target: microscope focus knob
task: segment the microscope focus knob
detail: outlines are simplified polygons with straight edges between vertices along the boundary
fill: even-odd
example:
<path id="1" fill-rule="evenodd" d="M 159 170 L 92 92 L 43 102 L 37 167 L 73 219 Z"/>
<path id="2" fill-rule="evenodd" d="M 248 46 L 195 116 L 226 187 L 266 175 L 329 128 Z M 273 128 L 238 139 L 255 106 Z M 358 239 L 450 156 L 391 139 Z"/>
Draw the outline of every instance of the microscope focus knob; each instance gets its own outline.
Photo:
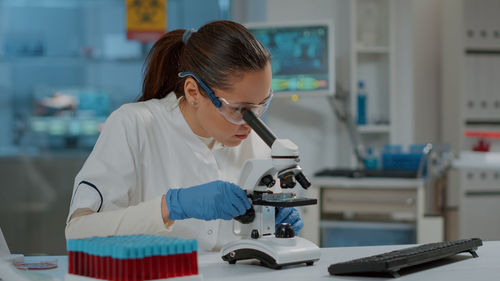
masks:
<path id="1" fill-rule="evenodd" d="M 270 188 L 270 187 L 274 186 L 276 182 L 275 182 L 274 178 L 271 175 L 268 175 L 264 176 L 261 180 L 261 185 L 264 185 Z"/>
<path id="2" fill-rule="evenodd" d="M 294 230 L 290 224 L 286 223 L 282 223 L 277 226 L 275 234 L 276 238 L 293 238 L 294 236 L 295 235 Z"/>
<path id="3" fill-rule="evenodd" d="M 247 210 L 245 214 L 233 218 L 243 224 L 248 224 L 254 221 L 255 217 L 255 211 L 253 207 L 253 205 L 251 208 Z"/>

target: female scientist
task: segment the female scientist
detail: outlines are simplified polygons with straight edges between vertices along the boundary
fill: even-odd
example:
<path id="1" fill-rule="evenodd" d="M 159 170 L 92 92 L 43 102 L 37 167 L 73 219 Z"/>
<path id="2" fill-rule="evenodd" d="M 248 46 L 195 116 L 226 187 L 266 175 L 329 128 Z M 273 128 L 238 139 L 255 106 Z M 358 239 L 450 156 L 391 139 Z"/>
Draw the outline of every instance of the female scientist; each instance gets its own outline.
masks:
<path id="1" fill-rule="evenodd" d="M 141 97 L 138 102 L 124 105 L 110 115 L 93 150 L 75 180 L 66 229 L 66 238 L 71 239 L 95 236 L 138 234 L 154 234 L 193 239 L 197 239 L 201 248 L 207 250 L 216 250 L 229 241 L 237 239 L 232 230 L 232 218 L 244 214 L 251 206 L 245 192 L 233 182 L 237 182 L 240 169 L 247 159 L 269 157 L 269 149 L 242 119 L 242 111 L 251 110 L 259 116 L 264 113 L 272 100 L 270 54 L 250 32 L 240 24 L 228 21 L 217 21 L 205 25 L 198 30 L 175 30 L 167 33 L 154 44 L 148 56 Z M 295 208 L 279 208 L 276 215 L 276 223 L 289 222 L 297 233 L 304 226 Z"/>

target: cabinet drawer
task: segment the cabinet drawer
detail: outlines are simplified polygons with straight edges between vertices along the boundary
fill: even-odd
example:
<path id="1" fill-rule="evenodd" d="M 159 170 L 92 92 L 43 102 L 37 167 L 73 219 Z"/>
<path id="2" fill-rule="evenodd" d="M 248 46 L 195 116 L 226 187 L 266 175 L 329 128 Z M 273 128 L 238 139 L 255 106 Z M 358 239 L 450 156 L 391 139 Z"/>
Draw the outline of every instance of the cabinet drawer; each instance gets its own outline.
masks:
<path id="1" fill-rule="evenodd" d="M 329 188 L 322 190 L 322 212 L 327 213 L 338 213 L 347 212 L 360 213 L 383 214 L 398 212 L 416 212 L 417 196 L 416 190 L 378 189 L 363 189 Z"/>

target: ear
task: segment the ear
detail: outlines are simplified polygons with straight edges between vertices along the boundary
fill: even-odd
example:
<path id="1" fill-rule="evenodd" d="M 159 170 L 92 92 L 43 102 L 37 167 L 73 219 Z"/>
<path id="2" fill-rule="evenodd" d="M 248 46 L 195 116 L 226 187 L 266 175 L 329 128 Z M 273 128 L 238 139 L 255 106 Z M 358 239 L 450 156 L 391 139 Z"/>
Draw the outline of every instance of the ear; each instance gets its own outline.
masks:
<path id="1" fill-rule="evenodd" d="M 198 85 L 194 79 L 190 77 L 187 77 L 184 84 L 184 88 L 185 98 L 188 103 L 193 105 L 197 105 L 202 97 L 202 96 L 198 87 Z"/>

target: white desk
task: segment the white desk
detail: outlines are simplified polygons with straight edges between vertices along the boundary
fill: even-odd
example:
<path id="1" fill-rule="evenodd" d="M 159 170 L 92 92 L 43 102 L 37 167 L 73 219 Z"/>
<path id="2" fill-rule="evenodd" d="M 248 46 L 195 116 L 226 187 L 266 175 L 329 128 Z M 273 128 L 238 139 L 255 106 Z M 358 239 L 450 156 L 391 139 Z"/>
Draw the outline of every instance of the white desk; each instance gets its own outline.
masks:
<path id="1" fill-rule="evenodd" d="M 336 248 L 321 248 L 322 255 L 320 261 L 311 266 L 299 266 L 284 268 L 280 270 L 274 270 L 259 266 L 246 263 L 240 263 L 232 265 L 222 261 L 218 253 L 207 253 L 199 255 L 199 268 L 204 280 L 231 280 L 258 281 L 271 280 L 275 281 L 284 280 L 290 281 L 299 280 L 384 280 L 394 280 L 398 281 L 411 280 L 453 280 L 462 281 L 500 280 L 500 241 L 485 242 L 477 251 L 479 258 L 474 258 L 468 253 L 464 253 L 449 259 L 449 263 L 439 266 L 429 267 L 425 270 L 408 273 L 402 272 L 402 276 L 396 279 L 390 278 L 357 277 L 347 276 L 330 276 L 327 269 L 330 264 L 376 254 L 409 246 L 388 246 L 366 247 Z M 59 268 L 52 270 L 36 272 L 36 277 L 32 280 L 63 280 L 67 269 L 67 256 L 58 257 L 59 261 Z"/>

